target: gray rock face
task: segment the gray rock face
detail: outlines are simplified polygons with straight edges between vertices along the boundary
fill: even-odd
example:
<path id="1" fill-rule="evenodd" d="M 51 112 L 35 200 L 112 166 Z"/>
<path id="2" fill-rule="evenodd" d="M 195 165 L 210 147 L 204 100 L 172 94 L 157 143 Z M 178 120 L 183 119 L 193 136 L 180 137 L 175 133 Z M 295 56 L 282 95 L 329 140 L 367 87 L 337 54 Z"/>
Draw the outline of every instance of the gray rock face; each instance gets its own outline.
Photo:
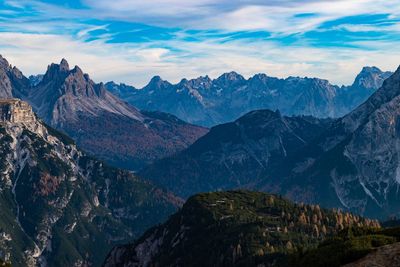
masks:
<path id="1" fill-rule="evenodd" d="M 143 233 L 149 226 L 160 222 L 176 209 L 181 200 L 145 181 L 140 179 L 128 172 L 112 168 L 80 151 L 69 138 L 36 120 L 13 122 L 6 121 L 0 124 L 0 194 L 0 255 L 9 255 L 13 266 L 99 266 L 112 246 L 122 241 L 127 242 Z"/>
<path id="2" fill-rule="evenodd" d="M 349 264 L 344 265 L 343 267 L 364 267 L 371 266 L 369 267 L 377 266 L 375 267 L 384 266 L 400 266 L 400 243 L 396 243 L 380 247 L 375 251 L 368 254 L 368 255 L 357 261 Z"/>
<path id="3" fill-rule="evenodd" d="M 141 109 L 150 110 L 156 110 L 171 113 L 184 120 L 192 123 L 209 126 L 232 121 L 250 111 L 260 109 L 279 109 L 284 115 L 311 115 L 317 117 L 339 117 L 345 115 L 368 98 L 373 92 L 381 86 L 383 82 L 391 73 L 382 71 L 375 67 L 365 67 L 357 77 L 353 85 L 345 87 L 339 87 L 331 84 L 325 80 L 314 78 L 308 78 L 290 77 L 286 79 L 280 79 L 261 74 L 257 74 L 247 80 L 242 76 L 234 72 L 224 74 L 212 81 L 208 76 L 190 80 L 183 79 L 180 83 L 173 85 L 157 76 L 152 79 L 149 84 L 142 89 L 137 89 L 124 84 L 118 85 L 112 82 L 106 84 L 106 88 L 118 96 Z"/>

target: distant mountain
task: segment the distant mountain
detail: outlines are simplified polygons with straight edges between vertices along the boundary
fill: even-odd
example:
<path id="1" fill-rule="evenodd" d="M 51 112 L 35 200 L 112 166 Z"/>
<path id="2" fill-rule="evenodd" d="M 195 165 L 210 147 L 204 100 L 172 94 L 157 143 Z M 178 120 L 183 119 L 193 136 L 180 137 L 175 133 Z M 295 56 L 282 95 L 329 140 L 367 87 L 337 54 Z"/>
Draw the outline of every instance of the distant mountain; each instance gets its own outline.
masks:
<path id="1" fill-rule="evenodd" d="M 320 204 L 326 207 L 338 207 L 371 217 L 386 219 L 390 216 L 400 215 L 400 194 L 398 190 L 400 183 L 400 145 L 399 141 L 400 103 L 400 67 L 392 76 L 385 80 L 384 85 L 363 104 L 341 119 L 323 121 L 304 117 L 283 117 L 278 113 L 263 111 L 252 112 L 233 123 L 223 125 L 212 128 L 210 132 L 187 149 L 172 157 L 157 162 L 143 170 L 141 174 L 158 182 L 181 196 L 186 197 L 193 193 L 198 192 L 237 188 L 247 188 L 279 193 L 293 200 Z"/>
<path id="2" fill-rule="evenodd" d="M 178 198 L 127 172 L 110 167 L 78 150 L 72 140 L 36 119 L 28 105 L 17 101 L 1 101 L 0 106 L 1 119 L 0 124 L 0 170 L 2 174 L 0 178 L 0 255 L 9 255 L 13 266 L 99 266 L 106 254 L 114 245 L 134 239 L 143 233 L 145 229 L 162 221 L 179 207 L 181 202 Z M 11 117 L 5 117 L 3 113 L 12 114 Z"/>
<path id="3" fill-rule="evenodd" d="M 171 115 L 158 112 L 141 112 L 134 107 L 124 102 L 107 91 L 102 83 L 96 84 L 77 66 L 70 70 L 67 60 L 63 59 L 60 64 L 51 64 L 46 73 L 40 80 L 34 79 L 32 83 L 19 72 L 3 67 L 2 71 L 8 74 L 3 78 L 5 85 L 9 84 L 8 80 L 16 81 L 14 86 L 0 86 L 0 90 L 6 97 L 12 95 L 24 99 L 32 105 L 34 110 L 47 123 L 71 136 L 81 148 L 103 159 L 116 166 L 133 170 L 137 170 L 156 159 L 171 155 L 185 148 L 208 131 L 207 129 L 186 123 Z M 13 77 L 14 71 L 18 73 L 19 80 Z"/>
<path id="4" fill-rule="evenodd" d="M 165 223 L 149 230 L 139 239 L 131 244 L 116 247 L 111 251 L 106 260 L 104 266 L 139 266 L 143 267 L 152 266 L 298 266 L 289 263 L 290 255 L 314 246 L 326 238 L 332 236 L 336 236 L 340 230 L 351 226 L 362 227 L 380 227 L 377 222 L 339 211 L 323 209 L 316 205 L 296 204 L 280 197 L 275 195 L 245 191 L 222 192 L 199 194 L 188 199 L 183 208 L 174 215 Z"/>
<path id="5" fill-rule="evenodd" d="M 39 74 L 37 75 L 30 75 L 28 78 L 30 82 L 31 86 L 35 86 L 39 84 L 42 80 L 44 76 L 45 75 Z"/>
<path id="6" fill-rule="evenodd" d="M 279 110 L 286 115 L 309 115 L 322 118 L 343 116 L 363 102 L 377 89 L 381 86 L 384 80 L 392 74 L 391 72 L 383 72 L 375 67 L 365 67 L 356 78 L 353 85 L 339 87 L 331 84 L 326 80 L 315 78 L 308 78 L 290 77 L 286 79 L 281 79 L 261 74 L 255 75 L 247 80 L 242 76 L 234 72 L 222 74 L 219 78 L 212 80 L 207 76 L 191 80 L 184 79 L 179 83 L 173 85 L 157 76 L 152 79 L 148 85 L 141 89 L 136 88 L 123 84 L 118 85 L 113 82 L 106 83 L 106 87 L 109 91 L 141 109 L 161 111 L 171 113 L 184 120 L 193 123 L 207 126 L 211 126 L 232 121 L 252 110 L 263 109 Z"/>
<path id="7" fill-rule="evenodd" d="M 142 177 L 146 177 L 184 197 L 188 197 L 195 193 L 242 187 L 248 187 L 265 177 L 266 173 L 275 168 L 287 157 L 312 140 L 324 131 L 331 121 L 306 117 L 292 117 L 282 116 L 279 111 L 260 110 L 251 112 L 231 123 L 223 124 L 212 128 L 208 134 L 201 138 L 186 150 L 169 158 L 163 159 L 149 166 L 139 173 Z"/>

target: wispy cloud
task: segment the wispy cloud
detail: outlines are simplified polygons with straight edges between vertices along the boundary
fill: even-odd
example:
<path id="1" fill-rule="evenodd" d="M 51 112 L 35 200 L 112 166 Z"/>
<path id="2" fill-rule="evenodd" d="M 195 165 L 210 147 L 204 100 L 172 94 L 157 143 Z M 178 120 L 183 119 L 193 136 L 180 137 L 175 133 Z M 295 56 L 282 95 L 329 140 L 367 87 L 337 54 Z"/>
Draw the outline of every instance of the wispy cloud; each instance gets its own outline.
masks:
<path id="1" fill-rule="evenodd" d="M 384 69 L 394 69 L 400 62 L 400 54 L 396 48 L 400 43 L 400 6 L 395 1 L 369 0 L 279 0 L 244 0 L 240 1 L 216 0 L 183 1 L 179 0 L 150 0 L 146 1 L 128 0 L 75 0 L 67 1 L 45 0 L 7 0 L 0 3 L 0 52 L 28 74 L 43 72 L 47 64 L 65 57 L 75 64 L 79 64 L 98 81 L 116 80 L 142 86 L 155 74 L 176 82 L 181 78 L 208 74 L 214 77 L 226 71 L 235 70 L 248 76 L 258 72 L 265 72 L 270 75 L 285 76 L 315 76 L 327 78 L 336 83 L 350 83 L 358 71 L 365 65 L 376 65 Z"/>

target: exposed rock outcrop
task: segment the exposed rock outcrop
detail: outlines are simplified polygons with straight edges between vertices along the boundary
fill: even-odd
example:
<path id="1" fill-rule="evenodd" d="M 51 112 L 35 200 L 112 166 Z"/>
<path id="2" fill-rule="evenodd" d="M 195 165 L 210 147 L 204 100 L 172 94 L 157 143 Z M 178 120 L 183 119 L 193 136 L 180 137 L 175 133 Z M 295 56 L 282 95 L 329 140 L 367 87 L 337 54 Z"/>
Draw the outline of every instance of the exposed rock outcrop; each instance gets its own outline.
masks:
<path id="1" fill-rule="evenodd" d="M 394 243 L 396 244 L 387 245 L 379 248 L 375 251 L 369 254 L 363 258 L 353 263 L 347 264 L 342 267 L 391 267 L 400 266 L 400 243 Z"/>

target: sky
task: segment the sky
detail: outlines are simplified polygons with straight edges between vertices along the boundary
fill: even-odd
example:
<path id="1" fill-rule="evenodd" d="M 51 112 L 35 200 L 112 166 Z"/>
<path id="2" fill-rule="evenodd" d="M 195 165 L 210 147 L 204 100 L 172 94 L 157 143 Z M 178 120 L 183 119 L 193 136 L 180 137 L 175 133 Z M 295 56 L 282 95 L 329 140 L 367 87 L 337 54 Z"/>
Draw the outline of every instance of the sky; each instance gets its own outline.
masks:
<path id="1" fill-rule="evenodd" d="M 66 58 L 72 66 L 77 64 L 97 82 L 116 81 L 142 88 L 155 74 L 174 83 L 184 78 L 193 78 L 206 75 L 215 78 L 225 72 L 235 71 L 247 77 L 260 73 L 280 77 L 297 76 L 318 77 L 330 80 L 334 84 L 351 84 L 363 66 L 376 66 L 384 70 L 395 70 L 400 64 L 400 5 L 398 0 L 203 0 L 74 0 L 67 1 L 53 0 L 0 0 L 0 53 L 27 75 L 45 73 L 48 64 Z"/>

